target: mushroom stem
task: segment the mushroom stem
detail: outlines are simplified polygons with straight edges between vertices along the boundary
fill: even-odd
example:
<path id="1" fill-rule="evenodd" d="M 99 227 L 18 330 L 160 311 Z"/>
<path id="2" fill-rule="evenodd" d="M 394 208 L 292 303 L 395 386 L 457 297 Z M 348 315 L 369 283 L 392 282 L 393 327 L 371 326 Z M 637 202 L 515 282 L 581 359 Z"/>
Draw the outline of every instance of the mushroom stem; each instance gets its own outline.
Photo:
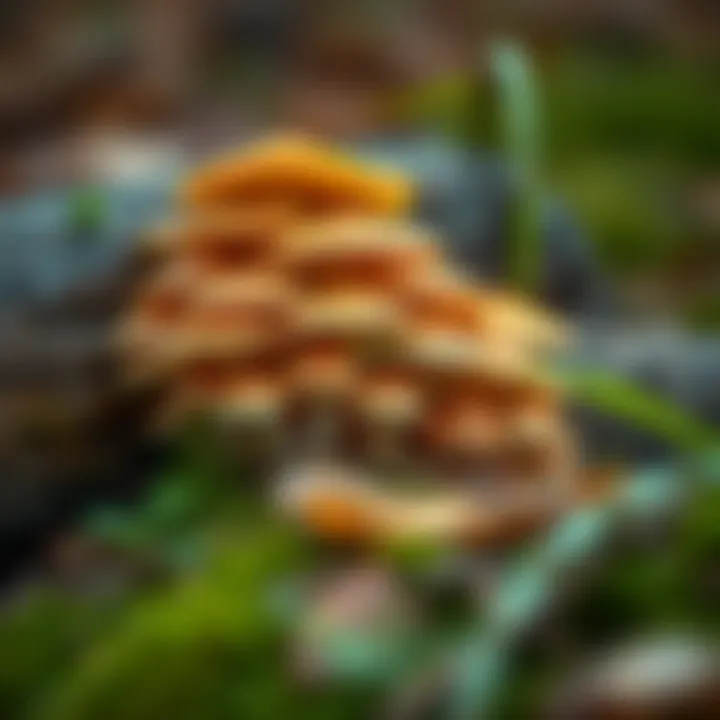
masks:
<path id="1" fill-rule="evenodd" d="M 376 420 L 372 423 L 373 427 L 371 437 L 371 455 L 379 473 L 391 473 L 398 469 L 400 457 L 400 446 L 397 428 L 391 423 Z"/>
<path id="2" fill-rule="evenodd" d="M 576 446 L 566 428 L 558 427 L 553 434 L 553 443 L 551 451 L 551 458 L 549 464 L 549 476 L 548 480 L 550 484 L 549 491 L 552 501 L 557 503 L 560 507 L 566 507 L 576 499 L 577 459 Z"/>
<path id="3" fill-rule="evenodd" d="M 267 452 L 269 459 L 269 470 L 273 475 L 277 474 L 290 465 L 292 461 L 292 450 L 290 442 L 289 430 L 282 418 L 268 429 L 267 440 Z"/>
<path id="4" fill-rule="evenodd" d="M 312 455 L 328 457 L 332 456 L 337 434 L 337 424 L 338 416 L 336 404 L 331 398 L 324 397 L 316 399 L 312 417 L 310 421 L 308 447 Z"/>

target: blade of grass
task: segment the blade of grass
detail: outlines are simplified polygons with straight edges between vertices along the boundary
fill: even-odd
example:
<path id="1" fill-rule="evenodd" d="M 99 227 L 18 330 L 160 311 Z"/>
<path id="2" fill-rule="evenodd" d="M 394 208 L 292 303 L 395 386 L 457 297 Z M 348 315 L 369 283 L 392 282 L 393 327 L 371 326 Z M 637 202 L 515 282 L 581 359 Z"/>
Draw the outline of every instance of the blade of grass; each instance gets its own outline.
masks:
<path id="1" fill-rule="evenodd" d="M 561 374 L 559 381 L 571 397 L 582 403 L 614 417 L 629 421 L 636 427 L 646 430 L 671 443 L 679 449 L 689 451 L 707 450 L 713 447 L 720 447 L 720 437 L 714 429 L 706 425 L 670 401 L 642 388 L 630 381 L 615 375 L 599 371 L 575 370 Z"/>
<path id="2" fill-rule="evenodd" d="M 541 208 L 540 147 L 541 137 L 539 103 L 535 79 L 530 59 L 519 45 L 509 42 L 497 42 L 491 50 L 491 67 L 497 83 L 501 140 L 501 148 L 511 168 L 514 194 L 511 213 L 509 240 L 510 244 L 509 263 L 510 283 L 520 291 L 531 293 L 537 290 L 541 268 L 540 217 Z"/>

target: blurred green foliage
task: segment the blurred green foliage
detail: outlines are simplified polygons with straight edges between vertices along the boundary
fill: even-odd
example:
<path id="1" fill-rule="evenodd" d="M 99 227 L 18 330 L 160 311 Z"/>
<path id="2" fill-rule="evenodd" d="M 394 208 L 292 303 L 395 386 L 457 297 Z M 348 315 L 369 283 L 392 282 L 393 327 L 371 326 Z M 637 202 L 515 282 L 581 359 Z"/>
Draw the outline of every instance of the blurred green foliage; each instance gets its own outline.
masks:
<path id="1" fill-rule="evenodd" d="M 555 625 L 551 631 L 562 636 L 558 647 L 537 642 L 524 648 L 513 666 L 510 681 L 505 685 L 497 709 L 497 720 L 511 720 L 535 716 L 539 708 L 546 707 L 563 683 L 566 672 L 600 650 L 637 636 L 679 632 L 695 633 L 707 639 L 720 639 L 720 625 L 717 614 L 720 592 L 716 571 L 720 557 L 720 487 L 714 486 L 699 489 L 675 526 L 663 531 L 656 527 L 652 532 L 656 538 L 637 543 L 626 537 L 605 559 L 599 569 L 589 576 L 575 594 L 573 602 L 563 608 L 562 629 Z"/>
<path id="2" fill-rule="evenodd" d="M 653 54 L 637 57 L 620 57 L 574 54 L 555 59 L 545 70 L 544 96 L 550 131 L 548 138 L 551 155 L 558 159 L 571 159 L 579 151 L 663 158 L 678 165 L 716 170 L 720 161 L 720 137 L 716 134 L 720 115 L 720 99 L 716 91 L 720 68 L 704 59 L 695 62 L 667 54 Z"/>
<path id="3" fill-rule="evenodd" d="M 153 720 L 161 716 L 186 720 L 230 720 L 236 718 L 369 718 L 385 700 L 385 684 L 347 681 L 310 686 L 299 683 L 290 670 L 288 628 L 302 616 L 302 606 L 295 604 L 280 613 L 274 600 L 284 581 L 318 564 L 316 547 L 292 528 L 255 508 L 251 513 L 227 514 L 219 521 L 204 517 L 211 541 L 202 563 L 178 569 L 159 585 L 136 589 L 124 597 L 101 598 L 37 591 L 0 617 L 0 712 L 11 720 Z M 700 490 L 662 543 L 624 545 L 575 594 L 576 600 L 563 615 L 562 625 L 577 653 L 645 629 L 689 628 L 717 636 L 719 628 L 715 610 L 720 592 L 714 573 L 720 553 L 720 487 Z M 541 644 L 521 655 L 503 695 L 499 717 L 520 717 L 558 687 L 563 665 Z M 158 530 L 146 552 L 163 536 Z"/>
<path id="4" fill-rule="evenodd" d="M 531 294 L 536 290 L 540 275 L 541 262 L 540 221 L 543 190 L 541 172 L 543 147 L 541 114 L 534 68 L 530 58 L 521 46 L 497 42 L 492 49 L 491 64 L 498 89 L 499 111 L 503 154 L 517 179 L 519 188 L 508 234 L 511 247 L 511 270 L 509 282 L 520 290 Z"/>
<path id="5" fill-rule="evenodd" d="M 661 272 L 672 258 L 673 252 L 686 238 L 676 205 L 673 201 L 673 181 L 671 171 L 655 162 L 622 157 L 590 157 L 567 166 L 556 174 L 556 184 L 563 197 L 578 216 L 596 244 L 603 267 L 610 269 L 615 278 Z"/>
<path id="6" fill-rule="evenodd" d="M 34 588 L 0 613 L 0 716 L 9 720 L 31 717 L 34 705 L 46 692 L 50 692 L 58 677 L 64 674 L 80 656 L 85 648 L 104 633 L 122 611 L 123 603 L 116 599 L 84 598 L 54 590 Z"/>
<path id="7" fill-rule="evenodd" d="M 650 548 L 629 549 L 623 545 L 623 552 L 612 556 L 605 569 L 581 596 L 568 617 L 579 638 L 586 643 L 605 643 L 644 631 L 661 630 L 694 630 L 716 639 L 720 630 L 716 609 L 720 598 L 720 589 L 714 576 L 720 554 L 720 489 L 712 488 L 698 493 L 673 535 L 673 543 L 662 544 L 662 552 L 655 552 Z"/>
<path id="8" fill-rule="evenodd" d="M 578 54 L 557 59 L 534 73 L 520 48 L 499 43 L 492 54 L 495 88 L 466 83 L 464 93 L 458 79 L 439 85 L 435 102 L 446 109 L 435 114 L 435 122 L 446 129 L 452 128 L 452 107 L 465 109 L 455 121 L 455 134 L 469 143 L 483 142 L 499 146 L 508 162 L 520 172 L 522 205 L 517 210 L 516 273 L 527 287 L 537 261 L 531 240 L 537 224 L 534 211 L 540 184 L 549 180 L 587 227 L 603 263 L 617 280 L 650 278 L 675 280 L 689 264 L 702 276 L 696 287 L 686 281 L 676 299 L 678 311 L 697 327 L 716 328 L 720 292 L 707 291 L 720 272 L 720 224 L 713 226 L 698 214 L 693 195 L 720 170 L 720 98 L 715 90 L 720 82 L 720 66 L 667 56 L 611 58 Z M 534 74 L 538 75 L 541 89 L 536 88 Z"/>
<path id="9" fill-rule="evenodd" d="M 100 231 L 107 218 L 107 201 L 101 189 L 90 187 L 86 187 L 75 190 L 71 197 L 68 208 L 69 218 L 69 230 L 72 237 L 77 239 L 89 237 L 92 233 Z"/>
<path id="10" fill-rule="evenodd" d="M 714 307 L 719 293 L 707 293 L 708 280 L 720 269 L 720 229 L 695 216 L 692 196 L 707 178 L 715 178 L 720 168 L 720 97 L 716 91 L 720 80 L 720 67 L 706 60 L 696 62 L 665 54 L 613 58 L 577 54 L 557 59 L 545 69 L 543 91 L 547 124 L 548 157 L 552 161 L 554 184 L 586 225 L 606 266 L 617 279 L 627 283 L 647 277 L 665 284 L 676 311 L 692 320 L 699 314 L 695 306 Z M 672 291 L 677 280 L 682 281 L 683 267 L 695 257 L 703 259 L 693 263 L 700 275 L 695 282 L 683 282 L 681 291 Z M 705 311 L 700 326 L 717 329 L 720 315 Z"/>
<path id="11" fill-rule="evenodd" d="M 625 284 L 648 278 L 673 280 L 682 270 L 676 260 L 702 258 L 694 264 L 702 276 L 720 272 L 720 229 L 693 215 L 693 193 L 708 179 L 716 179 L 720 166 L 720 94 L 720 66 L 705 59 L 694 61 L 663 52 L 616 56 L 584 50 L 569 50 L 539 67 L 544 175 L 583 222 L 610 274 Z M 495 147 L 502 145 L 501 120 L 497 92 L 485 82 L 454 76 L 422 89 L 403 110 L 422 123 L 469 143 Z M 720 317 L 713 309 L 720 302 L 713 291 L 697 299 L 687 285 L 672 299 L 679 313 L 705 328 L 718 328 Z"/>
<path id="12" fill-rule="evenodd" d="M 576 401 L 602 412 L 611 417 L 628 421 L 634 427 L 645 430 L 673 445 L 676 449 L 688 452 L 708 451 L 718 446 L 718 436 L 715 428 L 697 420 L 681 407 L 622 378 L 605 372 L 576 370 L 565 368 L 556 379 Z"/>
<path id="13" fill-rule="evenodd" d="M 720 328 L 720 291 L 713 290 L 700 292 L 689 300 L 685 308 L 685 319 L 688 325 L 698 331 L 710 332 Z"/>
<path id="14" fill-rule="evenodd" d="M 194 720 L 300 717 L 368 717 L 370 694 L 364 689 L 303 688 L 293 681 L 288 665 L 286 624 L 268 599 L 278 580 L 303 564 L 303 546 L 292 533 L 274 523 L 263 522 L 252 527 L 229 531 L 218 544 L 216 551 L 202 569 L 188 574 L 137 604 L 99 640 L 89 646 L 74 668 L 65 667 L 62 680 L 30 717 L 39 720 L 152 720 L 161 717 Z"/>

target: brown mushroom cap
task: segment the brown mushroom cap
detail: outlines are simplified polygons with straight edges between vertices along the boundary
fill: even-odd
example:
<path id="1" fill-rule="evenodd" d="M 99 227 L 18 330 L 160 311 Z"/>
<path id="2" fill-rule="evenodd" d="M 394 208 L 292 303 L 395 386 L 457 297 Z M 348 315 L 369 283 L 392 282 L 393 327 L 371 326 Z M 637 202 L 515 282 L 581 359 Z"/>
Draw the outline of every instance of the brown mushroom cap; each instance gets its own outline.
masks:
<path id="1" fill-rule="evenodd" d="M 543 392 L 538 387 L 527 393 L 524 398 L 519 398 L 512 408 L 508 422 L 508 438 L 511 443 L 523 446 L 535 446 L 545 444 L 550 438 L 554 436 L 557 419 L 560 415 L 559 398 L 548 389 Z"/>
<path id="2" fill-rule="evenodd" d="M 225 356 L 251 356 L 282 343 L 290 326 L 290 311 L 293 295 L 282 279 L 273 274 L 243 273 L 218 278 L 199 287 L 193 304 L 176 336 L 174 347 L 175 356 L 180 360 L 195 357 L 210 357 L 214 354 Z"/>
<path id="3" fill-rule="evenodd" d="M 566 344 L 569 336 L 569 329 L 551 313 L 520 296 L 508 292 L 495 289 L 483 288 L 476 293 L 476 307 L 480 326 L 491 336 L 529 349 L 550 350 L 559 348 Z"/>
<path id="4" fill-rule="evenodd" d="M 294 325 L 296 333 L 302 337 L 332 336 L 362 339 L 367 339 L 399 336 L 401 329 L 401 317 L 393 300 L 378 293 L 351 291 L 346 290 L 307 297 L 296 306 L 294 316 Z"/>
<path id="5" fill-rule="evenodd" d="M 175 374 L 176 385 L 187 397 L 213 401 L 224 396 L 228 388 L 236 378 L 239 365 L 237 361 L 233 360 L 214 358 L 203 358 L 190 360 L 176 369 Z"/>
<path id="6" fill-rule="evenodd" d="M 214 356 L 200 356 L 187 359 L 174 367 L 172 377 L 172 387 L 176 398 L 182 398 L 185 407 L 221 410 L 235 406 L 239 412 L 244 401 L 271 404 L 269 397 L 280 403 L 285 393 L 284 382 L 278 372 L 277 358 L 271 354 L 258 354 L 241 358 Z"/>
<path id="7" fill-rule="evenodd" d="M 420 368 L 437 377 L 461 378 L 475 376 L 479 368 L 476 355 L 479 351 L 474 337 L 462 332 L 433 328 L 422 328 L 413 327 L 406 333 L 405 352 L 408 363 L 415 367 Z"/>
<path id="8" fill-rule="evenodd" d="M 360 366 L 351 344 L 344 339 L 335 337 L 326 337 L 307 340 L 298 345 L 290 361 L 288 372 L 290 385 L 296 396 L 323 398 L 349 395 L 357 382 L 360 372 Z"/>
<path id="9" fill-rule="evenodd" d="M 216 277 L 208 276 L 205 283 L 197 290 L 194 299 L 194 307 L 207 314 L 209 319 L 214 313 L 220 321 L 225 319 L 232 321 L 249 315 L 267 323 L 278 319 L 275 314 L 284 316 L 296 300 L 295 295 L 292 290 L 282 277 L 275 273 L 253 271 L 247 272 L 221 275 Z"/>
<path id="10" fill-rule="evenodd" d="M 399 287 L 408 273 L 414 273 L 438 261 L 439 255 L 437 247 L 428 233 L 392 220 L 353 216 L 343 216 L 306 225 L 290 233 L 284 242 L 285 262 L 294 280 L 307 292 L 352 288 L 391 292 Z"/>
<path id="11" fill-rule="evenodd" d="M 270 424 L 279 420 L 283 413 L 286 395 L 284 383 L 279 377 L 266 373 L 239 370 L 237 374 L 229 383 L 222 397 L 215 402 L 214 410 L 225 419 L 245 425 L 262 426 Z"/>
<path id="12" fill-rule="evenodd" d="M 355 394 L 354 404 L 360 415 L 369 423 L 376 423 L 383 427 L 392 426 L 407 426 L 418 420 L 422 415 L 424 400 L 423 393 L 415 378 L 410 374 L 376 372 L 365 377 L 358 383 Z"/>
<path id="13" fill-rule="evenodd" d="M 140 287 L 133 306 L 127 315 L 120 320 L 114 340 L 114 344 L 126 363 L 127 377 L 134 381 L 158 378 L 167 368 L 167 364 L 171 359 L 170 350 L 191 306 L 197 274 L 189 264 L 177 261 L 169 263 Z"/>
<path id="14" fill-rule="evenodd" d="M 430 329 L 461 333 L 474 334 L 479 330 L 476 296 L 476 288 L 461 275 L 442 266 L 436 265 L 413 275 L 407 275 L 401 293 L 401 302 L 410 322 L 418 329 Z"/>
<path id="15" fill-rule="evenodd" d="M 191 264 L 181 261 L 168 263 L 144 283 L 140 287 L 130 314 L 135 317 L 154 322 L 160 325 L 173 322 L 183 315 L 191 301 L 198 278 L 198 272 Z"/>
<path id="16" fill-rule="evenodd" d="M 504 418 L 497 410 L 470 397 L 457 396 L 437 405 L 432 409 L 424 424 L 427 437 L 432 447 L 441 452 L 457 452 L 463 455 L 481 456 L 493 451 L 498 445 L 504 430 Z"/>
<path id="17" fill-rule="evenodd" d="M 253 208 L 243 208 L 228 210 L 198 211 L 186 215 L 182 247 L 198 266 L 212 272 L 235 272 L 260 268 L 272 268 L 277 259 L 283 234 L 293 222 L 292 214 L 281 205 L 274 204 Z"/>

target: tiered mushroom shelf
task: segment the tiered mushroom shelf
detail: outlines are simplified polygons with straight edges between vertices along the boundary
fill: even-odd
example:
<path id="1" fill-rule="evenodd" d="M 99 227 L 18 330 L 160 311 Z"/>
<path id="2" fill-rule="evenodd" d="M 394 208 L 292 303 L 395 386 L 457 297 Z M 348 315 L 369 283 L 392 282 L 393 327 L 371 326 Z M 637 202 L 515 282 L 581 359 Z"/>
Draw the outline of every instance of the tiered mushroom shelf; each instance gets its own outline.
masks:
<path id="1" fill-rule="evenodd" d="M 224 157 L 198 170 L 183 186 L 175 218 L 162 227 L 158 267 L 141 290 L 122 327 L 122 348 L 134 380 L 162 384 L 168 401 L 163 422 L 171 429 L 194 412 L 209 414 L 231 433 L 235 446 L 283 464 L 282 505 L 322 534 L 344 540 L 379 541 L 407 534 L 488 541 L 532 526 L 572 499 L 575 470 L 560 394 L 541 370 L 548 355 L 563 343 L 565 331 L 556 320 L 528 302 L 466 279 L 442 257 L 442 240 L 408 220 L 414 194 L 407 179 L 364 165 L 306 139 L 279 139 Z"/>

